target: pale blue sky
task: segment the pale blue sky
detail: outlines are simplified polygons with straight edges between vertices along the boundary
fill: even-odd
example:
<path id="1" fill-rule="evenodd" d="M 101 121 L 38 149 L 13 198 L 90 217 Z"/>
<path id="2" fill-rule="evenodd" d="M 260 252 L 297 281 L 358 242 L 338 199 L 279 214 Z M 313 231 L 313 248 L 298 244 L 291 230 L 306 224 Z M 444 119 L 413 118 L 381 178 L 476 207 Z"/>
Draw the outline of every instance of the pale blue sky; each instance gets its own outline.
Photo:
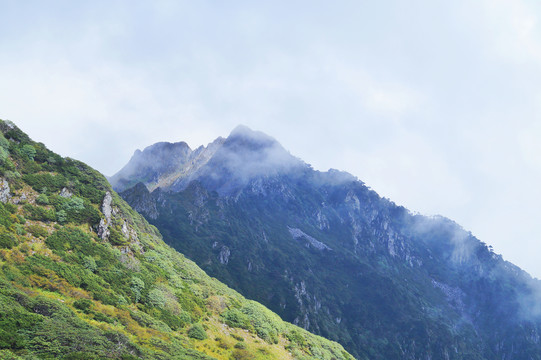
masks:
<path id="1" fill-rule="evenodd" d="M 186 141 L 192 148 L 226 135 L 240 123 L 275 137 L 292 153 L 321 170 L 336 168 L 351 172 L 381 194 L 412 210 L 427 214 L 442 214 L 455 220 L 508 259 L 541 278 L 537 257 L 541 252 L 541 53 L 540 4 L 536 1 L 517 0 L 465 1 L 274 1 L 265 3 L 249 1 L 0 1 L 0 118 L 12 120 L 32 136 L 61 154 L 82 160 L 110 176 L 125 164 L 135 150 L 159 141 Z"/>

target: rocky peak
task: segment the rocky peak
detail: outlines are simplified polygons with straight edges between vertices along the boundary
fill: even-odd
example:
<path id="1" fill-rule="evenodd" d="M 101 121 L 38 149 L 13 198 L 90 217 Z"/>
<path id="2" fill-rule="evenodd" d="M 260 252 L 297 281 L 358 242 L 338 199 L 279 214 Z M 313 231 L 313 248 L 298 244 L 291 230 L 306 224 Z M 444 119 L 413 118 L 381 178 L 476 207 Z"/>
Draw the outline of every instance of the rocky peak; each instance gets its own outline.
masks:
<path id="1" fill-rule="evenodd" d="M 213 181 L 203 181 L 206 185 L 210 185 L 212 190 L 216 190 L 221 193 L 235 192 L 245 186 L 252 180 L 262 177 L 267 178 L 299 171 L 308 167 L 303 161 L 293 156 L 273 138 L 261 132 L 254 131 L 245 126 L 237 126 L 208 162 L 207 170 L 201 173 Z"/>
<path id="2" fill-rule="evenodd" d="M 198 180 L 209 190 L 214 190 L 223 195 L 231 195 L 236 193 L 248 184 L 251 180 L 262 177 L 268 178 L 308 168 L 307 164 L 292 155 L 273 138 L 265 134 L 241 125 L 235 128 L 226 139 L 220 137 L 205 147 L 201 146 L 192 151 L 185 142 L 173 143 L 158 143 L 148 147 L 143 151 L 137 151 L 127 165 L 115 175 L 109 179 L 116 191 L 125 191 L 139 182 L 144 183 L 151 192 L 158 187 L 164 190 L 174 192 L 184 190 L 193 180 Z"/>
<path id="3" fill-rule="evenodd" d="M 144 181 L 147 185 L 156 186 L 162 176 L 173 173 L 184 167 L 192 152 L 189 146 L 184 142 L 171 143 L 167 142 L 160 142 L 147 147 L 142 151 L 137 149 L 129 162 L 116 174 L 109 179 L 110 182 L 117 191 L 121 191 L 134 185 L 133 180 L 136 179 L 140 181 Z"/>
<path id="4" fill-rule="evenodd" d="M 253 130 L 243 125 L 239 125 L 233 130 L 225 141 L 224 146 L 232 150 L 249 151 L 260 151 L 266 148 L 272 147 L 277 145 L 280 146 L 276 140 L 270 136 L 262 132 Z"/>

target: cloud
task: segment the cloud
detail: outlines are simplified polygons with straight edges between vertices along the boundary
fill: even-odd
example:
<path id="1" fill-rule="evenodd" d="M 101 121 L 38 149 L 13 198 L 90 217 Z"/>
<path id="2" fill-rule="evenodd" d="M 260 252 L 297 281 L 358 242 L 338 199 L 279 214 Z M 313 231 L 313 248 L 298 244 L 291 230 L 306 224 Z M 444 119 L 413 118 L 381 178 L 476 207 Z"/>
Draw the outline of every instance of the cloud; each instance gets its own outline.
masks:
<path id="1" fill-rule="evenodd" d="M 490 39 L 490 45 L 495 51 L 501 57 L 520 64 L 529 63 L 539 63 L 541 60 L 541 49 L 539 21 L 538 13 L 539 15 L 540 6 L 534 2 L 506 0 L 486 1 L 481 2 L 483 19 L 479 23 L 488 34 L 487 39 Z"/>
<path id="2" fill-rule="evenodd" d="M 541 231 L 534 226 L 538 217 L 541 149 L 535 144 L 540 122 L 539 99 L 541 92 L 539 5 L 533 2 L 504 0 L 476 2 L 416 2 L 344 2 L 339 5 L 328 4 L 231 2 L 226 5 L 206 2 L 104 2 L 78 3 L 6 2 L 0 14 L 0 47 L 0 117 L 13 120 L 24 130 L 59 153 L 80 159 L 110 175 L 125 165 L 135 149 L 160 141 L 187 141 L 193 148 L 224 135 L 241 122 L 276 137 L 291 153 L 320 169 L 337 168 L 351 172 L 380 193 L 413 210 L 449 216 L 509 258 L 539 275 L 541 270 L 530 257 L 537 252 Z M 519 240 L 526 251 L 513 243 Z"/>

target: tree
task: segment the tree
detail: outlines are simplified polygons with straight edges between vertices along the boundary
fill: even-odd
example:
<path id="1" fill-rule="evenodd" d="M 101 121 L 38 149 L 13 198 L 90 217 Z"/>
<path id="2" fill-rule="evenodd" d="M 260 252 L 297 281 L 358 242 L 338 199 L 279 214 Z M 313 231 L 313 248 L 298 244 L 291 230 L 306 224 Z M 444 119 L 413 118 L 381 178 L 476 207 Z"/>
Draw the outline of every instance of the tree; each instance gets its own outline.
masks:
<path id="1" fill-rule="evenodd" d="M 130 287 L 134 295 L 136 303 L 140 301 L 141 297 L 141 292 L 145 287 L 144 281 L 141 279 L 137 277 L 132 277 Z"/>
<path id="2" fill-rule="evenodd" d="M 204 329 L 201 324 L 197 323 L 196 322 L 188 331 L 188 337 L 200 340 L 204 340 L 208 337 L 205 330 Z"/>
<path id="3" fill-rule="evenodd" d="M 22 153 L 27 156 L 30 160 L 34 160 L 34 158 L 36 154 L 36 149 L 31 145 L 27 144 L 22 147 Z"/>

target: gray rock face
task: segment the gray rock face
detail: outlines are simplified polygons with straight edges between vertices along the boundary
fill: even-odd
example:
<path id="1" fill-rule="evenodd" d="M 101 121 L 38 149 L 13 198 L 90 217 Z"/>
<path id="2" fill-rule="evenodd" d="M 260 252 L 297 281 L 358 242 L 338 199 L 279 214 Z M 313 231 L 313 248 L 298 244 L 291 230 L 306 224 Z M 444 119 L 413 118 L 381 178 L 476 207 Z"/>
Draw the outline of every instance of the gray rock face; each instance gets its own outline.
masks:
<path id="1" fill-rule="evenodd" d="M 101 219 L 98 229 L 98 236 L 102 239 L 106 239 L 111 234 L 107 227 L 111 224 L 112 208 L 111 206 L 112 202 L 112 196 L 110 192 L 106 192 L 106 194 L 103 201 L 101 210 L 105 217 L 105 219 Z"/>
<path id="2" fill-rule="evenodd" d="M 102 205 L 102 212 L 105 216 L 110 223 L 112 211 L 111 203 L 112 205 L 112 196 L 110 192 L 106 192 Z"/>
<path id="3" fill-rule="evenodd" d="M 302 239 L 306 240 L 306 246 L 308 247 L 312 247 L 318 250 L 332 250 L 332 249 L 323 243 L 317 240 L 311 236 L 305 233 L 301 230 L 297 228 L 291 228 L 287 227 L 290 233 L 294 239 Z"/>
<path id="4" fill-rule="evenodd" d="M 219 260 L 221 264 L 227 265 L 229 261 L 229 256 L 230 258 L 231 253 L 230 249 L 226 246 L 223 246 L 221 249 L 219 256 Z"/>
<path id="5" fill-rule="evenodd" d="M 132 207 L 138 212 L 142 214 L 146 217 L 151 219 L 155 219 L 159 216 L 157 208 L 156 203 L 153 199 L 147 188 L 144 184 L 140 182 L 133 187 L 127 190 L 122 195 L 131 199 L 132 203 Z M 159 190 L 155 191 L 157 192 L 152 193 L 153 195 L 160 194 Z"/>
<path id="6" fill-rule="evenodd" d="M 2 178 L 0 178 L 0 202 L 4 203 L 8 202 L 11 197 L 10 189 L 9 184 L 6 179 Z"/>
<path id="7" fill-rule="evenodd" d="M 67 198 L 71 198 L 73 194 L 65 187 L 61 190 L 61 191 L 59 195 L 62 197 Z"/>

